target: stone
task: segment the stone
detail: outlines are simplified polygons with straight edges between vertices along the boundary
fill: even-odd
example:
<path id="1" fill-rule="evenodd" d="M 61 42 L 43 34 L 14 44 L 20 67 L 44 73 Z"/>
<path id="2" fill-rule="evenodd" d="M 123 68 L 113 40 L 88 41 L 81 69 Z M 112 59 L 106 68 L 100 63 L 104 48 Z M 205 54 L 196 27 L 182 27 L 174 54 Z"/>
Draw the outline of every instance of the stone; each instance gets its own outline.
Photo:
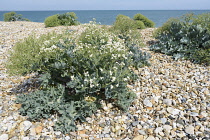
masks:
<path id="1" fill-rule="evenodd" d="M 22 140 L 29 140 L 29 137 L 23 137 Z"/>
<path id="2" fill-rule="evenodd" d="M 145 140 L 156 140 L 156 138 L 152 136 L 150 136 Z"/>
<path id="3" fill-rule="evenodd" d="M 42 132 L 43 128 L 41 125 L 39 125 L 35 127 L 35 131 L 38 135 L 39 134 Z"/>
<path id="4" fill-rule="evenodd" d="M 177 133 L 177 136 L 181 138 L 182 138 L 187 135 L 184 134 L 184 132 L 179 132 L 181 133 Z"/>
<path id="5" fill-rule="evenodd" d="M 194 134 L 194 127 L 191 125 L 190 125 L 185 128 L 185 132 L 188 134 Z"/>
<path id="6" fill-rule="evenodd" d="M 201 126 L 199 130 L 202 132 L 204 132 L 205 129 L 204 126 Z"/>
<path id="7" fill-rule="evenodd" d="M 163 124 L 164 124 L 168 121 L 167 120 L 166 118 L 162 118 L 160 119 Z"/>
<path id="8" fill-rule="evenodd" d="M 65 140 L 71 140 L 71 139 L 68 135 L 67 137 L 66 135 Z"/>
<path id="9" fill-rule="evenodd" d="M 177 109 L 175 109 L 172 107 L 168 107 L 167 110 L 170 114 L 174 115 L 178 115 L 181 110 Z"/>
<path id="10" fill-rule="evenodd" d="M 170 133 L 170 132 L 172 128 L 170 125 L 164 125 L 163 128 L 166 132 Z"/>
<path id="11" fill-rule="evenodd" d="M 193 116 L 199 116 L 199 114 L 195 112 L 190 112 L 190 114 L 188 115 Z"/>
<path id="12" fill-rule="evenodd" d="M 154 106 L 153 105 L 150 101 L 151 100 L 145 99 L 143 102 L 145 106 L 150 107 Z"/>
<path id="13" fill-rule="evenodd" d="M 183 120 L 179 119 L 175 122 L 182 125 L 184 125 L 185 124 Z"/>
<path id="14" fill-rule="evenodd" d="M 0 135 L 0 140 L 8 140 L 9 138 L 8 134 L 4 134 Z"/>
<path id="15" fill-rule="evenodd" d="M 32 123 L 29 121 L 24 121 L 23 124 L 23 128 L 24 126 L 23 130 L 26 131 L 32 126 Z"/>
<path id="16" fill-rule="evenodd" d="M 163 104 L 167 104 L 165 105 L 170 106 L 172 105 L 172 100 L 170 99 L 163 99 Z"/>
<path id="17" fill-rule="evenodd" d="M 147 135 L 145 131 L 146 130 L 138 130 L 138 133 L 145 136 Z"/>
<path id="18" fill-rule="evenodd" d="M 163 131 L 163 128 L 161 127 L 157 127 L 154 132 L 157 134 L 158 134 Z"/>
<path id="19" fill-rule="evenodd" d="M 133 140 L 144 140 L 144 136 L 143 135 L 139 135 L 135 137 L 134 136 Z"/>
<path id="20" fill-rule="evenodd" d="M 54 133 L 56 134 L 54 135 L 59 135 L 57 136 L 61 135 L 61 132 L 59 131 Z"/>
<path id="21" fill-rule="evenodd" d="M 34 127 L 32 128 L 30 128 L 30 134 L 31 136 L 35 136 L 36 135 L 36 131 Z"/>
<path id="22" fill-rule="evenodd" d="M 140 123 L 138 121 L 134 121 L 133 123 L 132 121 L 132 126 L 134 126 L 134 127 L 138 125 Z"/>

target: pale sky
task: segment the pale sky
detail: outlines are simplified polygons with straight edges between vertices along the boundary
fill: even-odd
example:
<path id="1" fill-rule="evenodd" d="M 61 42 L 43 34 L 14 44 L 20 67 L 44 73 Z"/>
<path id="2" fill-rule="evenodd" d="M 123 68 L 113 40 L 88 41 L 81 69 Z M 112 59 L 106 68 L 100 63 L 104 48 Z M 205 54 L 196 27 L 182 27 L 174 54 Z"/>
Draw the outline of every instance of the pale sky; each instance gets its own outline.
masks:
<path id="1" fill-rule="evenodd" d="M 12 10 L 16 11 L 27 10 L 210 10 L 210 0 L 0 0 L 0 11 L 10 11 Z"/>

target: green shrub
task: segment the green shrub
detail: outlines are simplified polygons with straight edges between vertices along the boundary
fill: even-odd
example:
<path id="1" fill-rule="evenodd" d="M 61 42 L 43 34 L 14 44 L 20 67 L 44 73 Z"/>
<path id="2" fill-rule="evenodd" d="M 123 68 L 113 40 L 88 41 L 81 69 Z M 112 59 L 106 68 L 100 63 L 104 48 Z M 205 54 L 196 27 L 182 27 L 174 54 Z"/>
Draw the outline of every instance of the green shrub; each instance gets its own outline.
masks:
<path id="1" fill-rule="evenodd" d="M 54 15 L 46 18 L 44 24 L 45 22 L 45 26 L 48 27 L 62 26 L 66 26 L 77 25 L 80 23 L 75 19 L 77 19 L 76 14 L 73 12 L 66 12 L 68 13 Z"/>
<path id="2" fill-rule="evenodd" d="M 52 15 L 54 16 L 50 16 L 45 19 L 44 24 L 45 22 L 45 27 L 53 27 L 61 25 L 60 24 L 60 22 L 58 18 L 58 15 Z"/>
<path id="3" fill-rule="evenodd" d="M 136 24 L 137 29 L 145 29 L 146 28 L 143 22 L 139 20 L 138 21 L 137 19 Z"/>
<path id="4" fill-rule="evenodd" d="M 40 69 L 41 64 L 43 63 L 42 61 L 45 57 L 46 59 L 48 58 L 54 55 L 55 54 L 50 54 L 50 53 L 43 55 L 40 53 L 40 49 L 44 47 L 49 47 L 49 48 L 55 44 L 61 36 L 55 33 L 48 33 L 50 34 L 43 35 L 38 38 L 34 35 L 32 35 L 20 42 L 16 43 L 11 52 L 9 52 L 10 55 L 9 60 L 6 66 L 8 70 L 8 72 L 12 75 L 22 75 L 27 74 L 38 69 Z M 61 35 L 64 36 L 64 35 L 65 34 Z"/>
<path id="5" fill-rule="evenodd" d="M 159 34 L 156 37 L 159 41 L 160 42 L 150 47 L 152 51 L 161 52 L 170 55 L 171 55 L 176 59 L 182 58 L 187 59 L 189 59 L 196 63 L 203 63 L 207 65 L 209 65 L 210 64 L 209 57 L 210 37 L 210 33 L 208 28 L 210 23 L 204 23 L 202 22 L 206 22 L 206 18 L 210 18 L 206 14 L 202 15 L 195 16 L 191 14 L 192 15 L 188 15 L 184 16 L 178 20 L 166 22 L 168 23 L 162 26 L 164 30 L 160 30 Z"/>
<path id="6" fill-rule="evenodd" d="M 60 24 L 61 25 L 67 26 L 76 25 L 78 24 L 78 21 L 76 20 L 77 18 L 75 13 L 73 12 L 67 12 L 69 13 L 60 14 L 58 17 Z"/>
<path id="7" fill-rule="evenodd" d="M 127 34 L 130 30 L 138 29 L 137 28 L 135 21 L 130 18 L 130 17 L 123 15 L 118 15 L 116 18 L 116 20 L 113 26 L 113 29 L 111 30 L 114 30 L 118 32 L 119 34 L 123 34 L 123 35 Z"/>
<path id="8" fill-rule="evenodd" d="M 114 24 L 110 30 L 110 31 L 115 33 L 119 38 L 124 39 L 125 43 L 127 42 L 128 43 L 129 41 L 129 44 L 136 44 L 138 46 L 142 46 L 143 44 L 141 40 L 141 33 L 137 30 L 138 26 L 138 24 L 133 20 L 127 16 L 123 15 L 118 15 L 116 18 L 116 20 Z"/>
<path id="9" fill-rule="evenodd" d="M 85 121 L 85 117 L 89 116 L 97 110 L 101 105 L 101 100 L 103 100 L 107 103 L 111 103 L 123 110 L 127 110 L 130 105 L 135 98 L 135 94 L 127 86 L 128 84 L 134 82 L 138 76 L 132 71 L 136 68 L 142 67 L 149 64 L 148 61 L 150 55 L 146 53 L 142 53 L 139 48 L 132 44 L 125 44 L 124 40 L 119 39 L 116 35 L 94 24 L 89 24 L 83 33 L 76 34 L 74 31 L 54 38 L 46 37 L 47 45 L 43 45 L 42 41 L 39 42 L 42 44 L 37 43 L 34 47 L 38 51 L 30 51 L 32 58 L 33 56 L 36 62 L 30 61 L 30 68 L 34 68 L 28 71 L 31 72 L 38 71 L 41 75 L 40 79 L 42 82 L 42 90 L 31 93 L 18 96 L 17 103 L 23 104 L 19 112 L 23 115 L 27 115 L 30 119 L 35 120 L 43 118 L 48 118 L 52 114 L 57 114 L 58 119 L 54 127 L 57 130 L 66 133 L 76 130 L 75 120 Z M 23 52 L 22 58 L 26 52 Z M 37 68 L 37 60 L 39 65 Z M 44 39 L 45 36 L 40 38 Z"/>
<path id="10" fill-rule="evenodd" d="M 21 14 L 16 14 L 16 12 L 8 12 L 10 13 L 5 13 L 4 16 L 4 20 L 5 22 L 18 21 L 31 21 L 29 19 L 25 18 L 23 18 Z"/>
<path id="11" fill-rule="evenodd" d="M 154 27 L 155 25 L 155 23 L 143 15 L 141 14 L 137 14 L 135 15 L 134 15 L 133 19 L 136 20 L 142 21 L 146 27 Z"/>

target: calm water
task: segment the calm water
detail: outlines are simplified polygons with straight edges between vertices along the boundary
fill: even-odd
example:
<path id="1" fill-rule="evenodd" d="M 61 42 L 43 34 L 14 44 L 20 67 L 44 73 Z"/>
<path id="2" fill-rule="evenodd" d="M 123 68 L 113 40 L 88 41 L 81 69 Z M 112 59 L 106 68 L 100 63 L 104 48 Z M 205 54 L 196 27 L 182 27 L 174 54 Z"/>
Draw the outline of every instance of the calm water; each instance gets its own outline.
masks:
<path id="1" fill-rule="evenodd" d="M 88 22 L 93 20 L 94 17 L 98 22 L 99 22 L 104 25 L 111 25 L 114 23 L 115 19 L 118 14 L 122 14 L 128 16 L 132 18 L 135 14 L 140 13 L 146 16 L 150 19 L 156 23 L 156 27 L 158 27 L 160 26 L 170 18 L 173 17 L 179 17 L 187 13 L 201 14 L 202 13 L 210 13 L 210 10 L 73 10 L 71 11 L 18 11 L 15 13 L 20 14 L 24 15 L 22 16 L 29 19 L 34 22 L 44 22 L 45 18 L 52 15 L 56 14 L 60 14 L 68 12 L 75 12 L 78 18 L 78 21 L 82 23 L 88 23 Z M 3 21 L 3 14 L 9 12 L 7 11 L 0 11 L 0 21 Z"/>

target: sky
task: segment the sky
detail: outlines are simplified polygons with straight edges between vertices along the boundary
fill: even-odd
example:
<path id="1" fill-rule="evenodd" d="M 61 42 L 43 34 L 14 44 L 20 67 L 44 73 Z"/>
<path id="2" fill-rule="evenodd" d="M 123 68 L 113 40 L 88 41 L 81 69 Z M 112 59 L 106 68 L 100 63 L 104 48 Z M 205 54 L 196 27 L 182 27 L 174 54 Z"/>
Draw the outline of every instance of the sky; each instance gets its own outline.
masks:
<path id="1" fill-rule="evenodd" d="M 29 11 L 40 10 L 210 10 L 210 0 L 0 0 L 0 11 L 26 11 L 31 10 Z"/>

